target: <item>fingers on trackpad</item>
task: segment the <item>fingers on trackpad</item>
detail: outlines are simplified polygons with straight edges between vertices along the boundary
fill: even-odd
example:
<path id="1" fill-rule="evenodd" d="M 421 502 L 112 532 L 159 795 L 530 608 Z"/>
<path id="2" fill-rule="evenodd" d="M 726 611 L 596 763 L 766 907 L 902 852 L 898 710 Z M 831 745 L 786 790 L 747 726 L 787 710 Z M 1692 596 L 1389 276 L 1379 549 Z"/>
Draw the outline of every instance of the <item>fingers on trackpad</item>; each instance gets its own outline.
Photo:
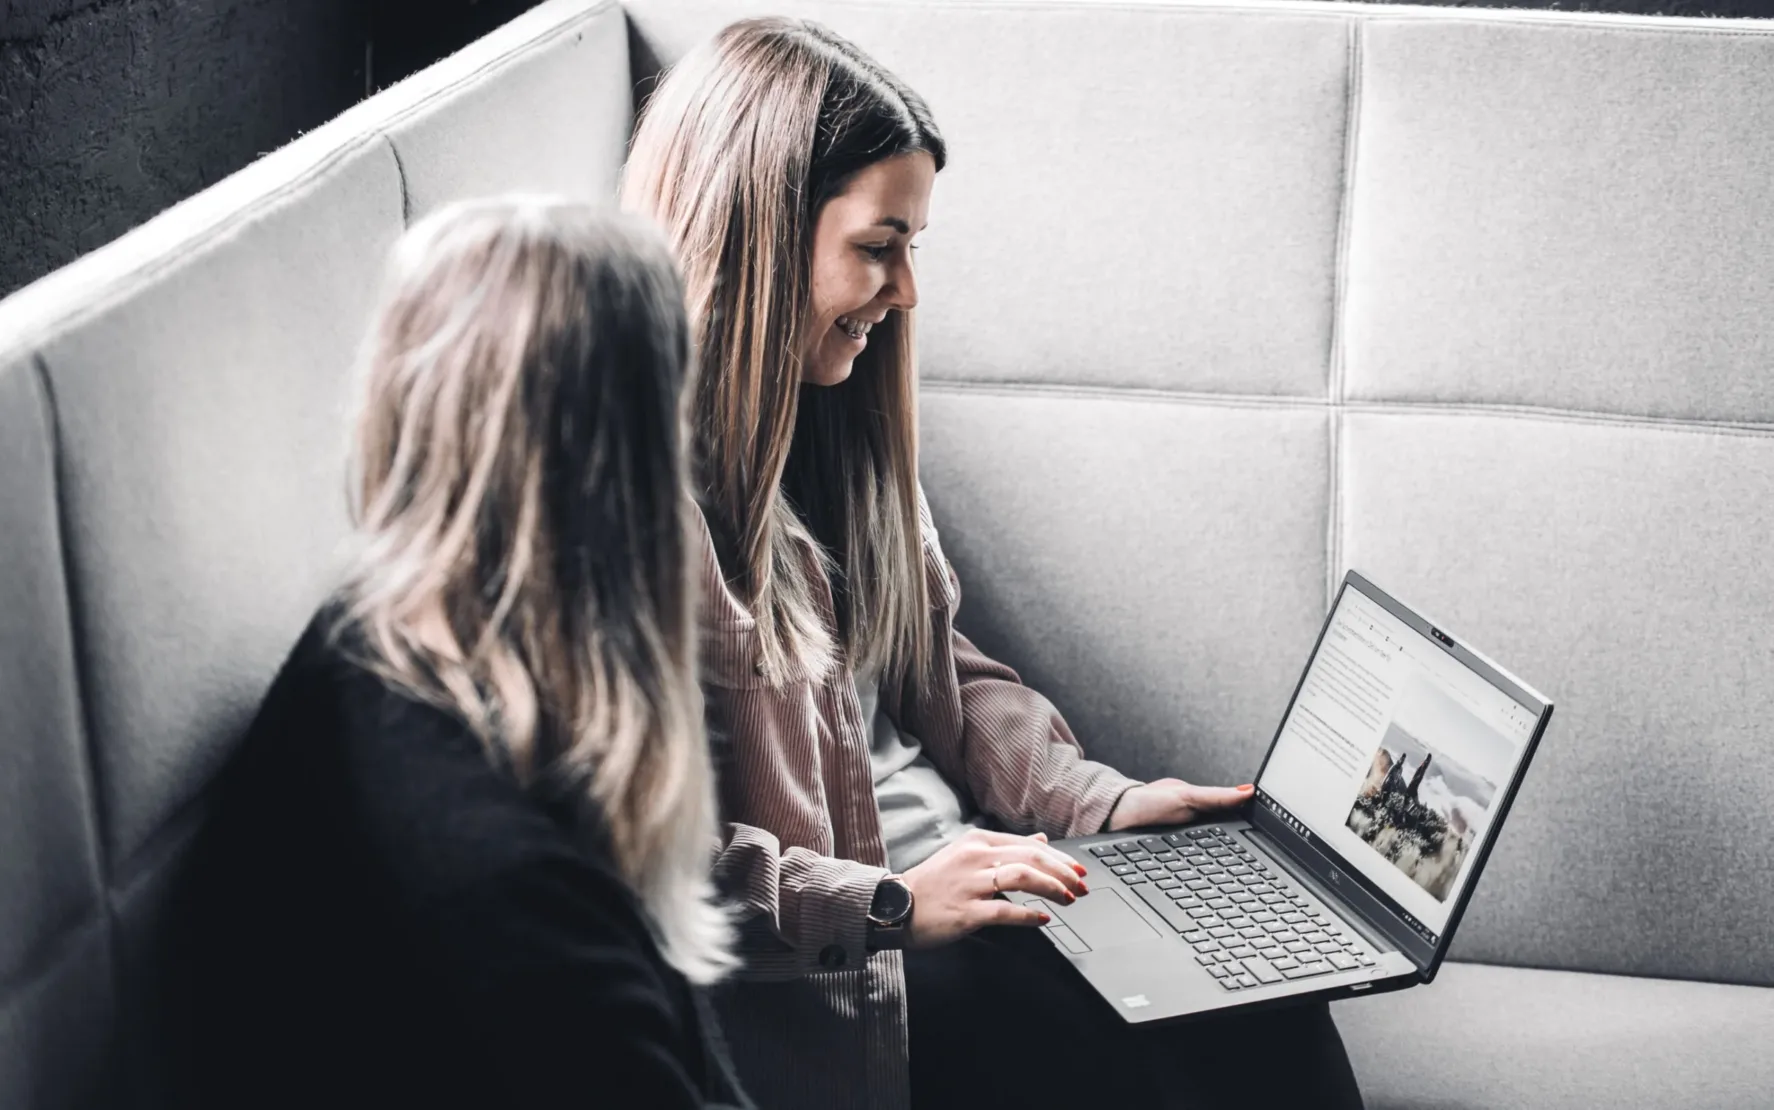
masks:
<path id="1" fill-rule="evenodd" d="M 1050 914 L 1053 920 L 1050 929 L 1065 928 L 1085 951 L 1125 944 L 1148 942 L 1161 935 L 1132 908 L 1114 887 L 1106 887 L 1088 895 L 1071 905 L 1063 907 L 1038 899 L 1025 903 Z M 1077 951 L 1056 933 L 1056 938 L 1069 951 Z"/>
<path id="2" fill-rule="evenodd" d="M 1090 947 L 1079 937 L 1075 931 L 1064 923 L 1059 907 L 1052 903 L 1039 898 L 1030 898 L 1022 902 L 1025 907 L 1049 914 L 1050 923 L 1042 929 L 1057 944 L 1064 950 L 1075 955 L 1081 955 L 1091 951 Z"/>

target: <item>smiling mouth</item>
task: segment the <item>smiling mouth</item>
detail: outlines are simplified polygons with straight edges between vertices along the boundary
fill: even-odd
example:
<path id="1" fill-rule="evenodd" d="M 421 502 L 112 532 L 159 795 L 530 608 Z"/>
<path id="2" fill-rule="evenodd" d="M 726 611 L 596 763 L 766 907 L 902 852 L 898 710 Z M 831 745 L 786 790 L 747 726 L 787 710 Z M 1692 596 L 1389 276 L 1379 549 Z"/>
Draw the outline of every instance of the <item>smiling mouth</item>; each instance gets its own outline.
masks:
<path id="1" fill-rule="evenodd" d="M 835 322 L 835 326 L 846 333 L 852 340 L 865 340 L 873 325 L 869 321 L 857 320 L 840 315 Z"/>

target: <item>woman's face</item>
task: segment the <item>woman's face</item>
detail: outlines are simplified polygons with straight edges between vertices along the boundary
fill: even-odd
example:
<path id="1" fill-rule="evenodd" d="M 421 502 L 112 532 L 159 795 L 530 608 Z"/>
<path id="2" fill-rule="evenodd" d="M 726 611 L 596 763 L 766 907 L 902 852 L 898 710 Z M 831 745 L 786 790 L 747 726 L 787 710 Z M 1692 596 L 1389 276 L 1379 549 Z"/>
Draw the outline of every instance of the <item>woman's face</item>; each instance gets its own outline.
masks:
<path id="1" fill-rule="evenodd" d="M 910 310 L 918 301 L 911 254 L 913 237 L 925 227 L 936 166 L 930 155 L 916 151 L 876 163 L 856 173 L 845 191 L 827 202 L 817 216 L 812 251 L 812 318 L 802 375 L 804 383 L 833 386 L 849 378 L 854 360 L 867 346 L 869 328 L 882 320 L 891 309 Z"/>

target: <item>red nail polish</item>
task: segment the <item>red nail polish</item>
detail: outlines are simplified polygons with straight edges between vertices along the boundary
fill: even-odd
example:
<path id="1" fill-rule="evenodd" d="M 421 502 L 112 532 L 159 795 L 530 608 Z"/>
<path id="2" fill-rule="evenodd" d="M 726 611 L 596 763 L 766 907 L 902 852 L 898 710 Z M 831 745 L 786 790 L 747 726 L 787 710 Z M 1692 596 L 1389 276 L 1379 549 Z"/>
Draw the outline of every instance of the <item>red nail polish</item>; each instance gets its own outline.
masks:
<path id="1" fill-rule="evenodd" d="M 1038 919 L 1040 924 L 1044 925 L 1049 923 L 1051 919 L 1049 915 L 1043 912 L 1038 915 Z"/>
<path id="2" fill-rule="evenodd" d="M 1089 894 L 1089 889 L 1087 885 L 1081 882 L 1080 884 L 1080 889 L 1081 893 L 1085 894 Z"/>
<path id="3" fill-rule="evenodd" d="M 1247 791 L 1255 789 L 1253 784 L 1242 784 L 1234 788 L 1241 791 Z"/>
<path id="4" fill-rule="evenodd" d="M 1064 891 L 1066 904 L 1073 904 L 1076 900 L 1076 896 L 1069 891 Z"/>

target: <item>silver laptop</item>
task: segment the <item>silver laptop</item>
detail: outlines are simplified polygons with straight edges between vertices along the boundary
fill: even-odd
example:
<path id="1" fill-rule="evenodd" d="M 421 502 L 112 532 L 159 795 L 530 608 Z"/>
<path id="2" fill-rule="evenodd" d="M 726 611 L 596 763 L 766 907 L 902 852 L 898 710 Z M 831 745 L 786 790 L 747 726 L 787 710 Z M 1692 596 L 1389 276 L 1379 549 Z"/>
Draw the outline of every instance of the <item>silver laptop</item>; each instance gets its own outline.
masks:
<path id="1" fill-rule="evenodd" d="M 1125 1020 L 1136 1023 L 1399 989 L 1433 980 L 1551 714 L 1551 702 L 1452 635 L 1350 571 L 1340 588 L 1257 778 L 1253 798 L 1236 816 L 1188 826 L 1092 835 L 1055 844 L 1088 866 L 1091 892 L 1068 907 L 1023 894 L 1011 896 L 1052 915 L 1043 933 Z"/>

